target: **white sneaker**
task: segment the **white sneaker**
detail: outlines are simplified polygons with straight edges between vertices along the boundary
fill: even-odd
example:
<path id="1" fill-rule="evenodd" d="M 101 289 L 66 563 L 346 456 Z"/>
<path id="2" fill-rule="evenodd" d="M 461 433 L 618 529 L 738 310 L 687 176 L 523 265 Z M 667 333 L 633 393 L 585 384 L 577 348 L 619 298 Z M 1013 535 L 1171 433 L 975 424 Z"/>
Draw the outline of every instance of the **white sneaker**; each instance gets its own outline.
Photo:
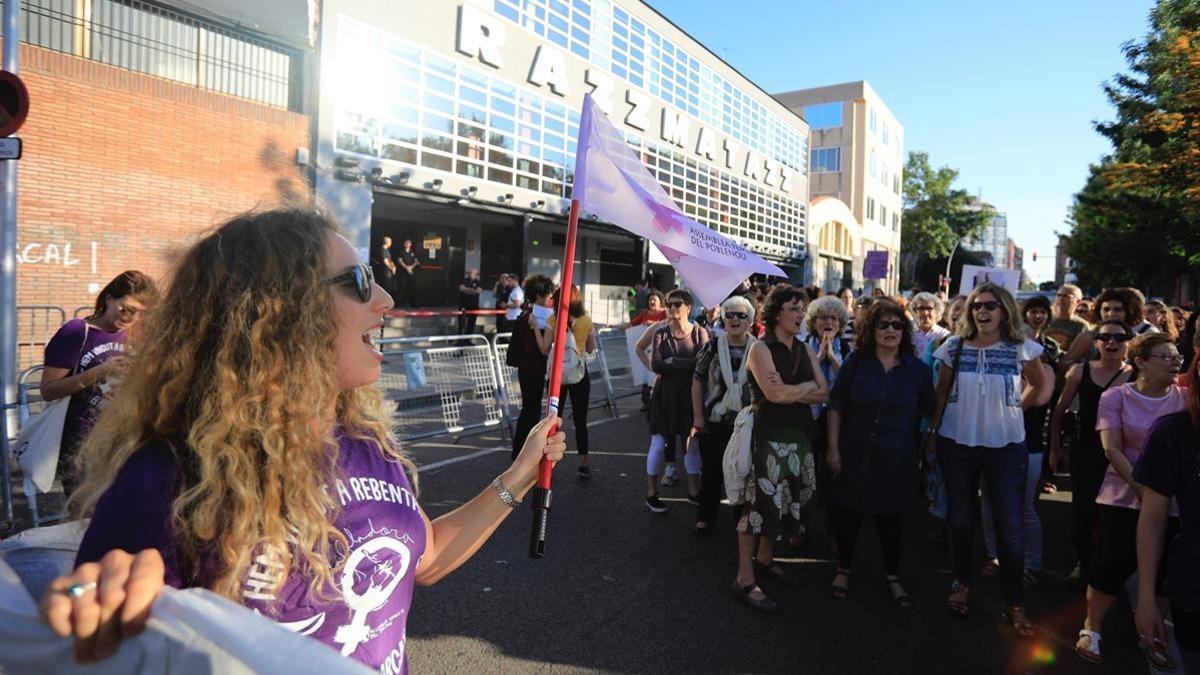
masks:
<path id="1" fill-rule="evenodd" d="M 677 471 L 675 465 L 669 463 L 666 467 L 664 474 L 659 483 L 664 486 L 673 486 L 678 482 L 677 475 Z"/>

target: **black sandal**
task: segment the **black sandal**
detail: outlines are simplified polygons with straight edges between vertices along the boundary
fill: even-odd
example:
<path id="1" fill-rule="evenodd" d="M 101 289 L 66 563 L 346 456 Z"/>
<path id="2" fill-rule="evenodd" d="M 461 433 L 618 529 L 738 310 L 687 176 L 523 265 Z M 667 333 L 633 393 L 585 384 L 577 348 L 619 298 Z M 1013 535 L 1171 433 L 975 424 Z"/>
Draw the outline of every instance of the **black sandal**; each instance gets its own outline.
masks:
<path id="1" fill-rule="evenodd" d="M 797 586 L 801 583 L 799 578 L 792 575 L 787 572 L 776 563 L 765 565 L 755 559 L 754 564 L 756 573 L 764 575 L 779 583 L 790 586 Z"/>
<path id="2" fill-rule="evenodd" d="M 849 579 L 851 572 L 837 567 L 834 579 L 830 588 L 831 594 L 834 599 L 843 600 L 849 597 Z M 837 584 L 837 579 L 844 576 L 845 583 L 841 585 Z"/>
<path id="3" fill-rule="evenodd" d="M 887 587 L 894 603 L 902 609 L 910 609 L 914 606 L 911 598 L 901 584 L 899 576 L 886 575 L 885 579 Z"/>
<path id="4" fill-rule="evenodd" d="M 752 584 L 745 586 L 740 586 L 735 580 L 731 590 L 738 599 L 751 608 L 764 613 L 775 613 L 778 609 L 778 605 L 764 594 L 757 584 Z M 761 597 L 756 599 L 750 595 L 757 589 Z"/>

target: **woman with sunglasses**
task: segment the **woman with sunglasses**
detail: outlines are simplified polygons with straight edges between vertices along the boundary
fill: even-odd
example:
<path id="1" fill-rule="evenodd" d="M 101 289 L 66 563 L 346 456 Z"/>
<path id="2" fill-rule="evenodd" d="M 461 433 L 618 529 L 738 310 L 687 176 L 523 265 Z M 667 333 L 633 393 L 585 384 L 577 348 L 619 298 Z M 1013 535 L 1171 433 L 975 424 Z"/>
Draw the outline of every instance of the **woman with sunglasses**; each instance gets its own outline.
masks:
<path id="1" fill-rule="evenodd" d="M 1087 613 L 1074 650 L 1079 656 L 1094 663 L 1102 661 L 1100 641 L 1103 621 L 1115 598 L 1137 567 L 1136 532 L 1143 488 L 1133 475 L 1133 468 L 1141 455 L 1150 431 L 1160 417 L 1185 410 L 1187 405 L 1186 393 L 1175 383 L 1183 365 L 1182 358 L 1170 337 L 1161 333 L 1151 333 L 1137 338 L 1131 343 L 1129 354 L 1138 373 L 1135 381 L 1107 391 L 1101 395 L 1096 428 L 1109 463 L 1096 498 L 1101 544 L 1088 570 Z M 1169 669 L 1169 662 L 1163 649 L 1153 644 L 1143 644 L 1155 667 Z M 1171 518 L 1178 518 L 1178 509 L 1173 504 L 1168 511 Z"/>
<path id="2" fill-rule="evenodd" d="M 938 404 L 926 443 L 936 442 L 936 454 L 943 470 L 947 494 L 954 579 L 947 601 L 948 608 L 960 619 L 968 618 L 972 567 L 973 529 L 981 476 L 993 498 L 993 516 L 998 538 L 1001 582 L 1006 609 L 1002 615 L 1019 635 L 1030 638 L 1035 632 L 1023 609 L 1022 575 L 1024 555 L 1022 517 L 1028 458 L 1025 442 L 1024 410 L 1049 402 L 1054 382 L 1039 359 L 1043 346 L 1023 337 L 1020 315 L 1012 295 L 1001 286 L 986 282 L 974 288 L 966 300 L 967 309 L 956 335 L 947 339 L 934 355 L 942 364 L 937 388 Z"/>
<path id="3" fill-rule="evenodd" d="M 1126 362 L 1129 342 L 1134 334 L 1123 321 L 1110 318 L 1094 330 L 1097 359 L 1074 365 L 1068 370 L 1063 390 L 1058 399 L 1051 417 L 1050 432 L 1050 468 L 1055 471 L 1061 466 L 1064 455 L 1062 445 L 1064 419 L 1074 400 L 1078 397 L 1078 437 L 1071 440 L 1069 457 L 1072 499 L 1072 539 L 1079 566 L 1070 574 L 1072 579 L 1086 580 L 1089 566 L 1098 540 L 1098 524 L 1095 500 L 1108 465 L 1096 426 L 1101 395 L 1110 388 L 1124 385 L 1134 371 Z"/>
<path id="4" fill-rule="evenodd" d="M 933 346 L 950 335 L 950 331 L 939 324 L 944 309 L 942 301 L 933 293 L 921 292 L 914 295 L 910 307 L 912 313 L 915 319 L 916 329 L 913 333 L 915 353 L 918 358 L 924 358 L 927 352 L 931 353 Z"/>
<path id="5" fill-rule="evenodd" d="M 651 368 L 658 376 L 651 395 L 650 410 L 650 425 L 651 439 L 647 457 L 647 481 L 645 504 L 653 513 L 665 513 L 668 509 L 658 496 L 657 488 L 659 475 L 663 473 L 667 463 L 666 448 L 668 439 L 685 439 L 689 437 L 694 419 L 691 394 L 693 374 L 699 352 L 709 340 L 708 331 L 689 321 L 692 304 L 692 294 L 680 288 L 670 292 L 667 297 L 667 321 L 655 329 L 651 341 Z M 685 442 L 685 469 L 688 475 L 688 499 L 690 503 L 699 504 L 701 460 L 699 453 L 686 451 Z"/>
<path id="6" fill-rule="evenodd" d="M 1144 450 L 1134 469 L 1134 478 L 1141 486 L 1141 507 L 1137 529 L 1138 572 L 1139 578 L 1135 622 L 1139 634 L 1155 648 L 1165 644 L 1168 636 L 1156 595 L 1162 581 L 1160 573 L 1165 542 L 1169 539 L 1166 583 L 1175 640 L 1179 648 L 1183 673 L 1200 673 L 1200 577 L 1194 572 L 1200 568 L 1200 388 L 1193 386 L 1187 390 L 1188 409 L 1159 419 L 1148 439 Z M 1169 512 L 1172 501 L 1178 505 L 1179 517 L 1177 532 L 1171 527 Z M 1195 364 L 1188 370 L 1191 381 L 1197 380 L 1199 366 Z"/>
<path id="7" fill-rule="evenodd" d="M 698 440 L 702 463 L 698 513 L 693 532 L 698 535 L 710 534 L 718 512 L 723 482 L 722 460 L 738 413 L 751 402 L 749 390 L 746 386 L 748 362 L 745 354 L 756 339 L 748 333 L 755 314 L 754 305 L 745 297 L 738 295 L 726 299 L 720 306 L 723 334 L 709 340 L 698 356 L 692 383 L 693 432 Z"/>
<path id="8" fill-rule="evenodd" d="M 815 470 L 812 446 L 814 423 L 810 406 L 827 400 L 828 389 L 815 352 L 798 338 L 804 324 L 806 293 L 801 289 L 781 284 L 772 289 L 764 302 L 763 317 L 767 332 L 765 337 L 752 345 L 748 354 L 749 385 L 754 412 L 751 471 L 742 477 L 748 501 L 742 505 L 737 525 L 739 557 L 733 592 L 745 603 L 758 611 L 773 612 L 778 607 L 757 584 L 756 573 L 780 583 L 794 585 L 799 581 L 774 562 L 774 544 L 785 516 L 799 521 L 801 507 L 811 499 L 815 488 Z"/>
<path id="9" fill-rule="evenodd" d="M 885 585 L 895 604 L 908 609 L 913 603 L 899 580 L 903 514 L 918 490 L 917 439 L 918 420 L 934 411 L 934 391 L 931 371 L 914 353 L 912 324 L 899 306 L 885 299 L 873 304 L 858 332 L 856 350 L 843 366 L 830 395 L 826 463 L 833 477 L 829 484 L 837 549 L 838 567 L 830 588 L 834 598 L 847 598 L 854 553 L 864 515 L 872 514 L 884 561 Z"/>
<path id="10" fill-rule="evenodd" d="M 93 313 L 85 318 L 74 319 L 61 326 L 45 347 L 40 391 L 43 400 L 49 402 L 69 396 L 70 400 L 64 422 L 57 467 L 57 474 L 68 499 L 80 484 L 74 463 L 79 447 L 105 402 L 110 382 L 119 378 L 126 365 L 126 343 L 144 311 L 154 304 L 158 294 L 154 282 L 142 272 L 131 270 L 122 273 L 110 281 L 97 296 Z"/>
<path id="11" fill-rule="evenodd" d="M 1157 332 L 1156 328 L 1143 320 L 1142 294 L 1134 289 L 1128 288 L 1110 288 L 1104 290 L 1096 297 L 1092 306 L 1092 324 L 1097 326 L 1106 321 L 1112 319 L 1121 321 L 1131 328 L 1135 336 L 1148 331 Z M 1060 371 L 1065 371 L 1070 365 L 1084 361 L 1091 356 L 1094 341 L 1095 329 L 1082 331 L 1074 340 L 1059 365 Z"/>
<path id="12" fill-rule="evenodd" d="M 1026 588 L 1033 588 L 1039 581 L 1043 560 L 1043 533 L 1041 520 L 1036 508 L 1038 496 L 1043 492 L 1042 479 L 1045 467 L 1046 427 L 1051 403 L 1029 407 L 1024 411 L 1025 443 L 1029 458 L 1026 478 L 1023 517 L 1025 548 L 1023 581 Z M 1048 375 L 1052 377 L 1061 354 L 1058 342 L 1046 334 L 1051 312 L 1051 302 L 1043 296 L 1032 296 L 1021 305 L 1021 313 L 1027 336 L 1044 348 L 1039 359 L 1048 367 Z M 982 572 L 985 576 L 993 576 L 998 569 L 997 542 L 989 493 L 985 489 L 981 501 L 981 520 L 987 557 Z"/>
<path id="13" fill-rule="evenodd" d="M 74 512 L 90 519 L 72 574 L 54 581 L 43 598 L 42 611 L 54 632 L 75 638 L 77 659 L 90 662 L 113 654 L 122 636 L 138 633 L 162 587 L 202 587 L 284 624 L 308 626 L 307 635 L 372 668 L 406 672 L 406 623 L 415 584 L 432 585 L 471 558 L 534 484 L 540 460 L 559 461 L 565 448 L 563 433 L 549 434 L 560 419 L 545 419 L 534 429 L 518 459 L 468 503 L 436 519 L 428 518 L 415 497 L 415 467 L 400 451 L 378 382 L 384 355 L 371 343 L 392 303 L 353 247 L 325 217 L 310 212 L 281 210 L 237 217 L 198 241 L 178 262 L 164 303 L 172 312 L 153 315 L 117 393 L 82 448 L 86 479 L 73 501 Z M 377 604 L 364 626 L 361 607 L 362 575 L 368 575 Z"/>

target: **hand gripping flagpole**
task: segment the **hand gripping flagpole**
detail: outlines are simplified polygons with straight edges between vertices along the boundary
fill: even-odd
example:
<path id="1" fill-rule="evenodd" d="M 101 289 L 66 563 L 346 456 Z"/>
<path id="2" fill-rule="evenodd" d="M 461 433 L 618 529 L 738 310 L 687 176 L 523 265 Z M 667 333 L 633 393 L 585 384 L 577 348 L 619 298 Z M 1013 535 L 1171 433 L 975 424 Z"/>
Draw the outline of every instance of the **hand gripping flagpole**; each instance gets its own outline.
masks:
<path id="1" fill-rule="evenodd" d="M 549 377 L 547 415 L 556 417 L 559 413 L 562 376 L 563 353 L 566 341 L 567 319 L 573 279 L 573 272 L 580 205 L 579 201 L 572 199 L 562 267 L 561 289 L 559 295 Z M 537 482 L 532 494 L 533 525 L 531 531 L 529 554 L 531 558 L 540 559 L 544 556 L 547 523 L 551 500 L 553 463 L 543 457 L 539 465 Z M 550 434 L 557 433 L 557 427 L 551 429 Z"/>

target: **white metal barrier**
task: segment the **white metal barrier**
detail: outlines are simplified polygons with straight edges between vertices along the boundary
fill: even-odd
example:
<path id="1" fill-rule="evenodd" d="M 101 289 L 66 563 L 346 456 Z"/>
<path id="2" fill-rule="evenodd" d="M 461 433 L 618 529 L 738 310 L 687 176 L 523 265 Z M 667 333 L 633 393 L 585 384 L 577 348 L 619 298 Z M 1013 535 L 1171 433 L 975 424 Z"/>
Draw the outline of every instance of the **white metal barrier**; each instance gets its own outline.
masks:
<path id="1" fill-rule="evenodd" d="M 493 348 L 483 335 L 382 338 L 378 343 L 385 356 L 381 385 L 387 398 L 395 402 L 399 420 L 398 434 L 403 439 L 409 440 L 499 427 L 506 437 L 510 427 L 497 376 Z"/>
<path id="2" fill-rule="evenodd" d="M 514 420 L 518 418 L 522 402 L 517 369 L 506 364 L 508 348 L 512 337 L 512 333 L 499 333 L 492 336 L 492 344 L 498 379 L 503 387 L 504 401 L 509 418 Z M 589 401 L 589 409 L 604 408 L 609 412 L 610 417 L 615 418 L 620 414 L 608 365 L 609 359 L 605 353 L 602 341 L 597 337 L 597 357 L 588 364 L 588 373 L 592 383 L 592 394 Z M 598 386 L 603 386 L 603 395 L 598 399 L 595 394 Z"/>
<path id="3" fill-rule="evenodd" d="M 61 307 L 48 305 L 19 305 L 16 310 L 18 338 L 17 347 L 17 369 L 25 368 L 42 362 L 44 349 L 50 339 L 66 321 L 65 311 Z"/>

